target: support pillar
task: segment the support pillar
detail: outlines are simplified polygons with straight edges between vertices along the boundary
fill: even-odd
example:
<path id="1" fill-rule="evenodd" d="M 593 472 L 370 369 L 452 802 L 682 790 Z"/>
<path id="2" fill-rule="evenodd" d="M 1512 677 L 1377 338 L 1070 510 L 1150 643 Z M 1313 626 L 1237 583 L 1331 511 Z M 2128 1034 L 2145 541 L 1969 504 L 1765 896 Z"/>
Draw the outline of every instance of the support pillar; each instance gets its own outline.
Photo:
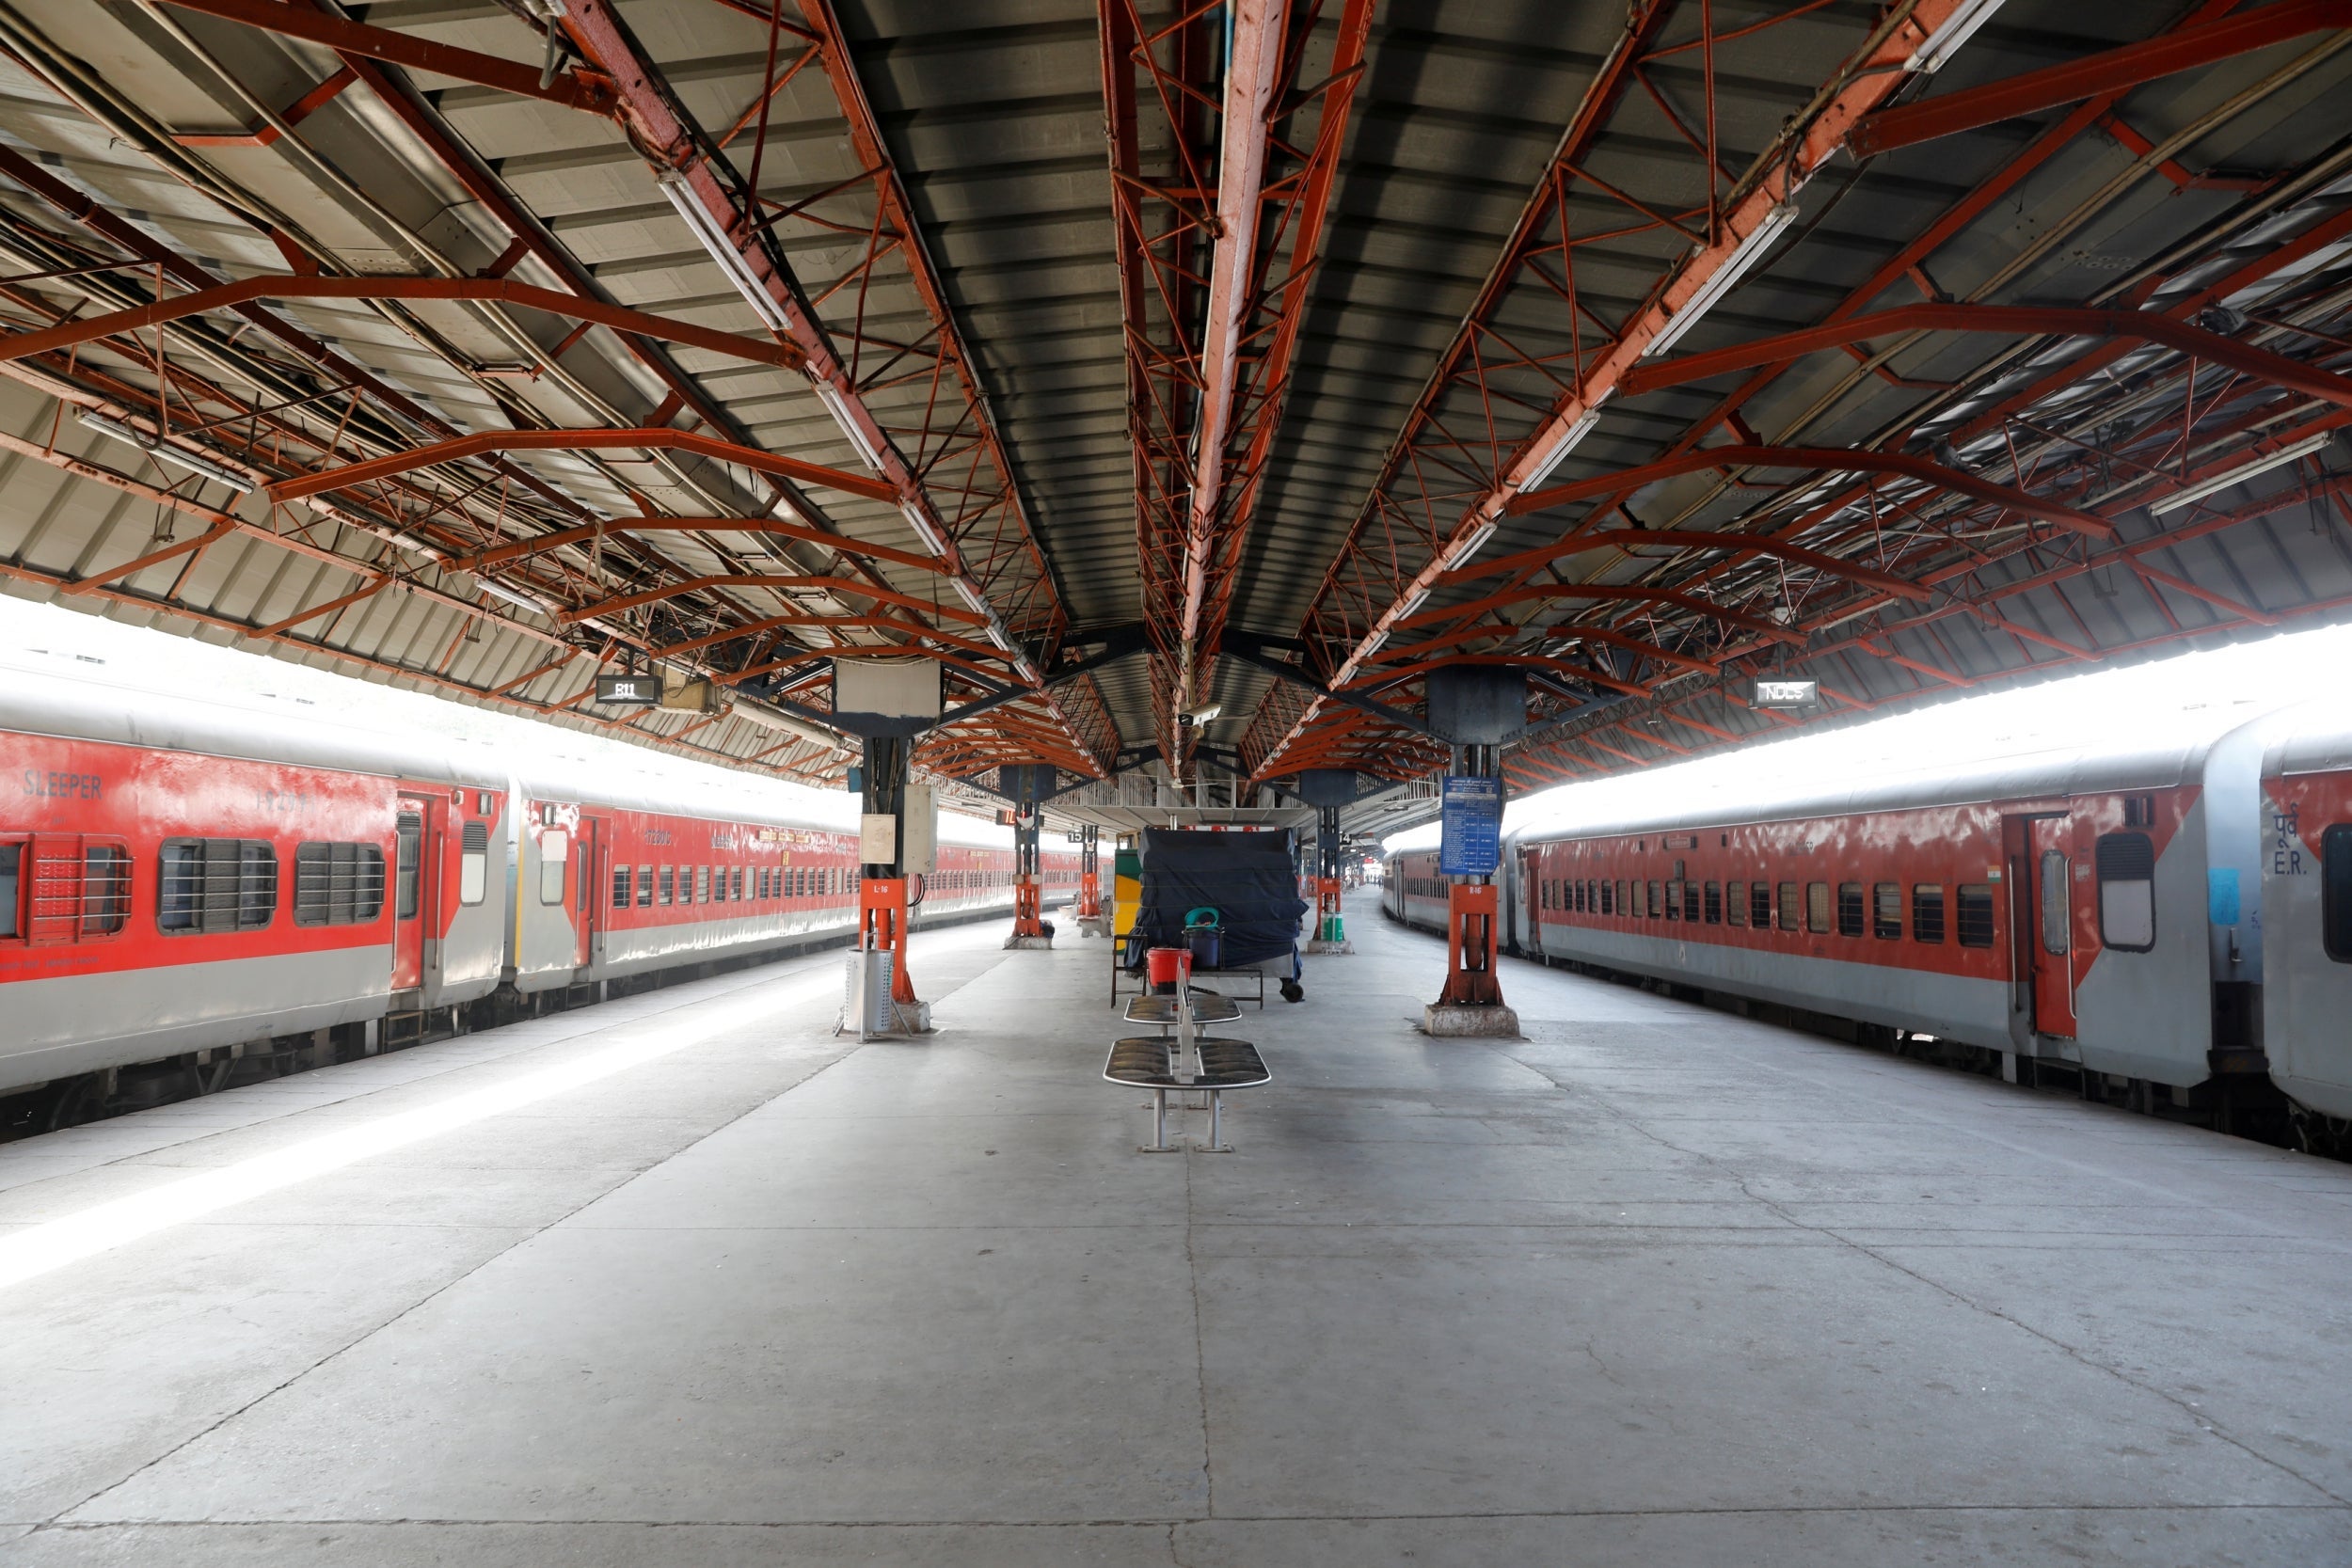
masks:
<path id="1" fill-rule="evenodd" d="M 1457 873 L 1449 878 L 1448 973 L 1438 1001 L 1424 1007 L 1423 1031 L 1432 1036 L 1465 1037 L 1515 1037 L 1519 1032 L 1516 1013 L 1504 1004 L 1497 972 L 1500 944 L 1500 893 L 1492 871 Z M 1499 811 L 1502 779 L 1499 738 L 1455 743 L 1454 771 L 1454 776 L 1496 780 Z M 1429 684 L 1431 720 L 1436 725 L 1442 687 L 1434 677 Z M 1493 730 L 1486 721 L 1477 719 L 1480 702 L 1467 704 L 1479 729 Z M 1468 667 L 1458 672 L 1433 673 L 1488 675 L 1485 667 Z M 1493 705 L 1495 694 L 1476 691 L 1468 695 Z M 1519 700 L 1523 715 L 1524 677 L 1519 675 Z M 1449 844 L 1447 853 L 1459 853 Z"/>
<path id="2" fill-rule="evenodd" d="M 1051 766 L 1025 765 L 1003 768 L 999 772 L 1005 793 L 1013 799 L 1015 817 L 1014 927 L 1003 944 L 1004 949 L 1051 949 L 1052 934 L 1042 922 L 1040 841 L 1041 817 L 1039 801 L 1044 792 L 1051 789 L 1055 771 Z"/>
<path id="3" fill-rule="evenodd" d="M 892 956 L 892 998 L 903 1027 L 914 1033 L 930 1030 L 929 1008 L 915 996 L 908 963 L 909 881 L 903 866 L 906 799 L 912 746 L 911 737 L 883 736 L 864 737 L 862 805 L 866 817 L 890 817 L 890 858 L 860 864 L 858 949 L 865 952 L 886 951 Z"/>
<path id="4" fill-rule="evenodd" d="M 1348 955 L 1355 951 L 1344 932 L 1342 911 L 1343 886 L 1341 867 L 1341 807 L 1335 804 L 1318 804 L 1316 860 L 1314 881 L 1316 908 L 1314 933 L 1305 948 L 1309 955 Z"/>
<path id="5" fill-rule="evenodd" d="M 1110 919 L 1104 908 L 1101 895 L 1099 859 L 1099 829 L 1089 823 L 1081 829 L 1081 876 L 1075 914 L 1082 937 L 1107 937 L 1110 933 Z"/>

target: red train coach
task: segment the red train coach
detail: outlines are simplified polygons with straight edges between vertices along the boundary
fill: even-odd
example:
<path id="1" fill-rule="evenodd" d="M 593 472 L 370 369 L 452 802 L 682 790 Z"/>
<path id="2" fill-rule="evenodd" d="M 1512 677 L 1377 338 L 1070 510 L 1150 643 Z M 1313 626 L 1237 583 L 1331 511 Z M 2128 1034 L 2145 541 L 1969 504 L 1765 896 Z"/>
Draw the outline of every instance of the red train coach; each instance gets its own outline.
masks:
<path id="1" fill-rule="evenodd" d="M 429 1009 L 485 996 L 501 980 L 502 897 L 490 864 L 505 802 L 505 781 L 457 757 L 336 725 L 289 705 L 278 708 L 158 697 L 124 684 L 88 678 L 12 683 L 0 696 L 7 806 L 0 815 L 0 1091 L 168 1056 L 209 1053 L 260 1039 L 369 1023 L 397 1006 Z"/>

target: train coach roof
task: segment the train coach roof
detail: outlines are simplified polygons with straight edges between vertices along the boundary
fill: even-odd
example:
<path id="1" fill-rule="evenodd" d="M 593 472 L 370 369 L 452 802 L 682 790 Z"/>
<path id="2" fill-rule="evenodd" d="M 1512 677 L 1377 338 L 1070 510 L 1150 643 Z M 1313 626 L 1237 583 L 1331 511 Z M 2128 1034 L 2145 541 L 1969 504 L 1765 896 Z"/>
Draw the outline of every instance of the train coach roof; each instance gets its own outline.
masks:
<path id="1" fill-rule="evenodd" d="M 2294 724 L 2267 749 L 2264 769 L 2265 777 L 2352 769 L 2352 711 L 2341 699 L 2314 703 L 2296 712 Z"/>
<path id="2" fill-rule="evenodd" d="M 1512 840 L 1617 834 L 1988 802 L 2044 800 L 2086 793 L 2158 789 L 2196 782 L 2206 755 L 2223 736 L 2262 716 L 2241 709 L 2214 710 L 2208 723 L 2164 739 L 2092 746 L 2042 743 L 1985 758 L 1922 754 L 1850 767 L 1842 776 L 1753 780 L 1769 753 L 1753 752 L 1694 764 L 1671 780 L 1661 777 L 1646 800 L 1634 800 L 1626 790 L 1567 789 L 1558 806 L 1511 827 Z"/>
<path id="3" fill-rule="evenodd" d="M 475 787 L 504 788 L 504 771 L 493 755 L 469 744 L 344 722 L 310 701 L 248 693 L 204 695 L 175 688 L 167 679 L 152 686 L 88 657 L 27 650 L 0 650 L 0 730 Z"/>

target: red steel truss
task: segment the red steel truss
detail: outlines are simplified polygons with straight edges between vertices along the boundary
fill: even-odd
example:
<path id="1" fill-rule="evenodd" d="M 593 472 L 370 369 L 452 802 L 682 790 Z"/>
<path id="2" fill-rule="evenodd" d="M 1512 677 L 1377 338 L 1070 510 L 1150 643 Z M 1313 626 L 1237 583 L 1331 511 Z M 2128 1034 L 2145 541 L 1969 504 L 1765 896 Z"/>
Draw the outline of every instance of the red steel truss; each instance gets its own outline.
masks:
<path id="1" fill-rule="evenodd" d="M 2245 518 L 2190 509 L 2185 526 L 2116 548 L 2110 518 L 2345 421 L 2349 383 L 2288 325 L 2203 321 L 2211 305 L 2352 231 L 2342 213 L 2153 312 L 2140 304 L 2206 254 L 2187 245 L 2103 309 L 2040 311 L 1943 299 L 1919 265 L 2075 135 L 2113 126 L 2114 94 L 2181 55 L 2163 40 L 2094 59 L 2069 91 L 2042 83 L 2032 109 L 2091 97 L 1881 267 L 1820 326 L 1710 353 L 1661 359 L 1651 345 L 1718 275 L 1754 265 L 1804 181 L 1860 135 L 1972 93 L 1884 108 L 1907 80 L 1900 65 L 1953 8 L 1918 5 L 1867 40 L 1743 180 L 1696 212 L 1597 184 L 1581 165 L 1676 17 L 1703 8 L 1639 4 L 1471 315 L 1419 403 L 1302 629 L 1312 674 L 1349 690 L 1449 662 L 1508 657 L 1538 677 L 1574 671 L 1542 650 L 1580 641 L 1633 656 L 1557 691 L 1566 737 L 1536 734 L 1510 755 L 1511 777 L 1528 786 L 1742 737 L 1689 711 L 1694 698 L 1739 700 L 1711 678 L 1739 660 L 1800 658 L 1820 673 L 1849 655 L 1908 669 L 1925 689 L 1953 689 L 1974 681 L 1891 648 L 1884 634 L 1963 616 L 2047 657 L 2097 658 L 2087 628 L 2078 643 L 2002 615 L 1996 601 L 2110 565 L 2219 613 L 2256 626 L 2277 618 L 2154 569 L 2139 557 Z M 1740 410 L 1802 355 L 1838 348 L 1857 361 L 1847 384 L 1876 376 L 1961 402 L 1967 388 L 1903 380 L 1888 362 L 1961 331 L 2025 339 L 1996 357 L 1986 378 L 2063 343 L 2085 351 L 1958 425 L 1933 457 L 1895 451 L 1922 419 L 1916 411 L 1867 450 L 1804 448 L 1794 430 L 1771 439 L 1749 429 Z M 1535 489 L 1613 401 L 1744 372 L 1752 372 L 1653 464 Z M 1610 196 L 1639 228 L 1672 224 L 1703 236 L 1623 321 L 1605 322 L 1578 295 L 1577 250 L 1629 230 L 1570 223 L 1570 190 Z M 1321 700 L 1287 693 L 1263 707 L 1242 747 L 1255 777 L 1318 765 L 1363 732 L 1396 732 Z M 1772 495 L 1727 533 L 1692 532 L 1675 524 L 1604 529 L 1630 491 L 1662 478 L 1716 469 L 1708 501 L 1737 486 Z M 1549 291 L 1572 347 L 1546 360 L 1517 355 L 1491 322 L 1513 287 Z M 1555 545 L 1470 566 L 1500 519 L 1590 501 Z M 1621 691 L 1642 660 L 1674 677 L 1594 721 L 1577 687 Z M 2322 7 L 2265 7 L 2268 42 L 2328 24 Z M 2185 186 L 2198 181 L 2169 160 L 2188 135 L 2133 144 L 2149 172 Z M 1561 562 L 1600 554 L 1639 575 L 1600 584 L 1560 580 Z M 1432 591 L 1491 576 L 1502 585 L 1475 602 L 1423 611 Z M 1533 434 L 1518 414 L 1531 372 L 1557 388 Z M 1906 277 L 1930 293 L 1929 304 L 1861 314 Z M 2091 420 L 2137 421 L 2133 436 L 2096 444 L 2072 433 Z M 2092 385 L 2101 394 L 2055 417 L 2042 412 L 2055 393 Z M 1824 680 L 1837 711 L 1876 705 Z M 2220 0 L 2183 23 L 2189 35 L 2232 8 Z M 1844 480 L 1787 483 L 1764 475 L 1792 467 Z M 1508 612 L 1558 605 L 1568 616 L 1541 624 Z M 1406 626 L 1438 631 L 1405 648 L 1386 645 Z M 1701 31 L 1710 105 L 1716 54 Z M 2312 476 L 2302 490 L 2342 495 L 2343 485 Z"/>
<path id="2" fill-rule="evenodd" d="M 1185 756 L 1178 716 L 1203 701 L 1266 464 L 1281 417 L 1297 336 L 1309 298 L 1373 10 L 1371 0 L 1340 0 L 1330 55 L 1320 81 L 1300 87 L 1323 0 L 1233 0 L 1230 20 L 1219 6 L 1191 6 L 1156 31 L 1146 31 L 1136 0 L 1100 0 L 1104 87 L 1113 178 L 1114 223 L 1127 360 L 1128 421 L 1134 451 L 1145 621 L 1153 640 L 1151 689 L 1160 753 L 1181 773 Z M 1164 178 L 1148 178 L 1141 166 L 1140 125 L 1147 111 L 1170 142 L 1173 166 Z M 1230 22 L 1222 50 L 1212 29 Z M 1312 141 L 1295 140 L 1311 121 Z"/>
<path id="3" fill-rule="evenodd" d="M 740 590 L 825 594 L 821 580 L 773 572 L 679 573 L 677 592 L 631 598 L 577 579 L 525 597 L 558 622 L 612 631 L 598 615 L 694 596 L 700 612 L 749 638 L 749 664 L 784 626 L 833 628 L 856 640 L 824 648 L 935 653 L 965 641 L 939 632 L 935 620 L 975 620 L 988 635 L 977 647 L 1026 691 L 972 721 L 1011 733 L 1036 717 L 1077 771 L 1101 773 L 1117 739 L 1090 681 L 1060 693 L 1046 688 L 1036 658 L 1057 643 L 1065 624 L 994 430 L 829 6 L 810 0 L 796 22 L 774 10 L 768 70 L 752 110 L 718 142 L 687 119 L 657 70 L 601 0 L 581 0 L 564 10 L 546 71 L 334 16 L 309 0 L 189 0 L 182 7 L 335 49 L 344 68 L 296 104 L 276 132 L 358 81 L 373 89 L 516 237 L 490 277 L 475 279 L 300 278 L 226 285 L 180 266 L 173 269 L 188 293 L 97 322 L 61 324 L 18 341 L 20 355 L 120 337 L 171 319 L 268 298 L 464 299 L 553 311 L 613 328 L 671 384 L 672 397 L 641 430 L 527 431 L 470 438 L 442 427 L 438 444 L 394 444 L 318 473 L 258 465 L 274 502 L 307 501 L 365 482 L 376 505 L 406 508 L 383 525 L 410 533 L 494 501 L 501 528 L 532 521 L 558 535 L 655 565 L 647 538 L 675 521 L 651 516 L 596 523 L 531 473 L 492 455 L 490 482 L 437 467 L 443 481 L 421 490 L 403 476 L 421 467 L 520 448 L 686 452 L 766 477 L 807 522 L 798 528 L 759 517 L 701 519 L 698 537 L 739 531 L 822 540 L 840 565 L 870 579 L 843 593 L 887 594 L 874 562 L 934 566 L 971 609 L 948 614 L 895 602 L 889 615 L 762 614 L 735 596 Z M 689 217 L 723 235 L 762 288 L 779 342 L 757 342 L 626 310 L 597 297 L 582 268 L 525 214 L 386 64 L 422 70 L 615 119 Z M 855 225 L 869 243 L 850 277 L 812 302 L 790 273 L 773 238 L 778 224 L 800 222 L 842 230 L 809 200 L 788 209 L 757 194 L 758 152 L 748 182 L 718 154 L 812 60 L 833 87 L 866 174 L 859 182 L 873 209 Z M 656 339 L 804 370 L 828 410 L 880 477 L 871 480 L 759 451 L 734 436 L 723 411 L 644 346 Z M 805 483 L 894 504 L 924 547 L 917 557 L 841 538 L 797 487 Z M 863 297 L 885 269 L 918 293 L 933 323 L 921 344 L 882 344 L 863 330 Z M 877 389 L 929 384 L 919 427 L 886 428 L 871 401 Z M 498 542 L 461 533 L 440 559 L 552 564 L 551 547 L 501 558 Z M 531 253 L 570 282 L 580 298 L 506 282 L 499 276 Z M 848 285 L 860 306 L 849 323 L 820 321 L 818 307 Z M 535 486 L 551 517 L 509 511 L 513 494 Z M 714 434 L 654 428 L 681 408 Z M 730 641 L 723 632 L 660 646 L 704 648 Z M 779 67 L 777 41 L 789 35 L 795 57 Z M 650 640 L 621 631 L 620 641 L 653 652 Z M 557 71 L 563 52 L 585 63 Z"/>

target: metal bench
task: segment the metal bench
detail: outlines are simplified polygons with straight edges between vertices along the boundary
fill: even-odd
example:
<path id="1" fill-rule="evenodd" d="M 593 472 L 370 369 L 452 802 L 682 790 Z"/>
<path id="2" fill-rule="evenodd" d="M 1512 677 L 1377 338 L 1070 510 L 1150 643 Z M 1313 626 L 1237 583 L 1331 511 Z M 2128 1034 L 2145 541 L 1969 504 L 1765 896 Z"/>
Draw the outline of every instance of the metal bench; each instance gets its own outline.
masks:
<path id="1" fill-rule="evenodd" d="M 1121 1038 L 1112 1045 L 1104 1072 L 1106 1082 L 1149 1089 L 1152 1092 L 1153 1144 L 1139 1147 L 1139 1152 L 1182 1152 L 1186 1146 L 1168 1144 L 1165 1124 L 1168 1092 L 1206 1092 L 1210 1116 L 1209 1140 L 1202 1152 L 1232 1152 L 1221 1141 L 1221 1093 L 1264 1085 L 1272 1077 L 1253 1042 L 1210 1036 L 1197 1037 L 1187 1053 L 1178 1037 L 1165 1036 Z"/>

